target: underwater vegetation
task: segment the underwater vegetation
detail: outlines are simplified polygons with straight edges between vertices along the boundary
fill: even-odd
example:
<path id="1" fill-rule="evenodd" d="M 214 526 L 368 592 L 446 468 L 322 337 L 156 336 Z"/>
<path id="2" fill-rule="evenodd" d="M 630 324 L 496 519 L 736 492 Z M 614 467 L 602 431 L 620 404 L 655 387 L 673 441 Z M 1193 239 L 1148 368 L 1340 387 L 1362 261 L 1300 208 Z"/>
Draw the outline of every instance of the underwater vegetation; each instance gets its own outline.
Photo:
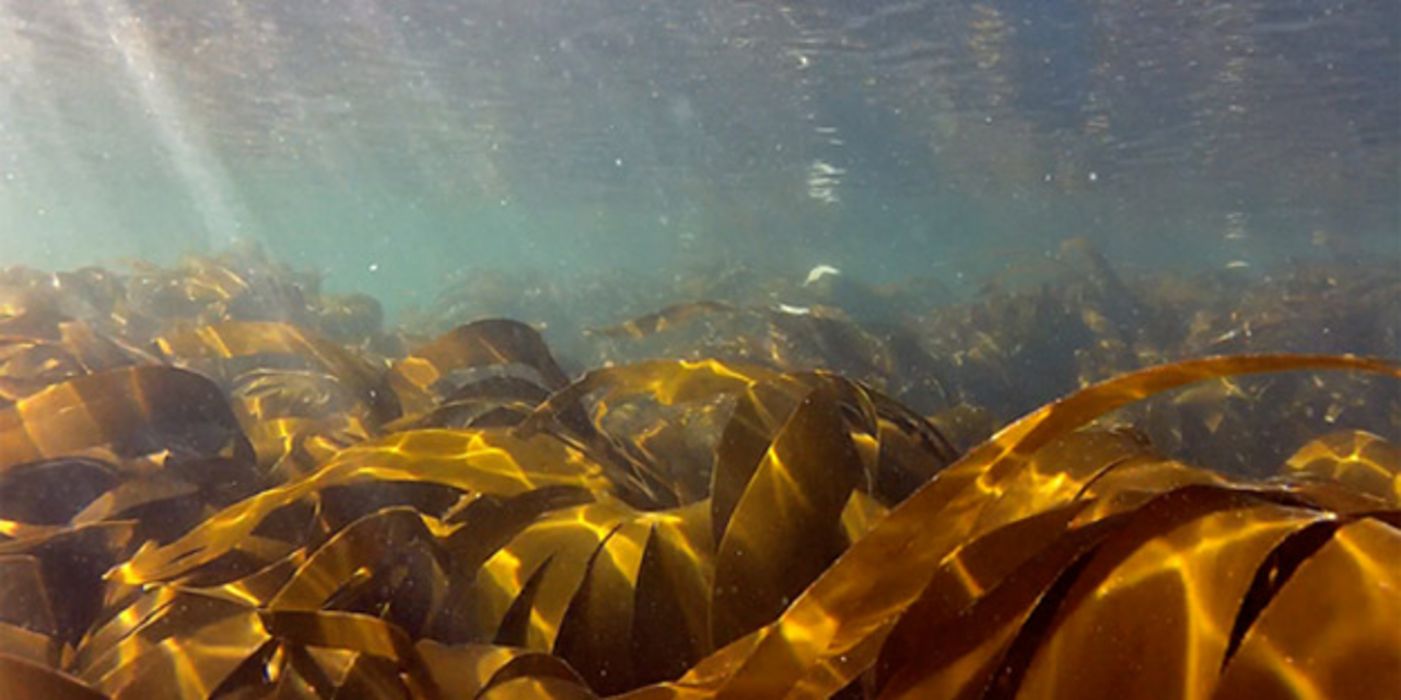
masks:
<path id="1" fill-rule="evenodd" d="M 440 334 L 388 330 L 373 298 L 323 293 L 317 280 L 247 250 L 118 273 L 96 268 L 50 274 L 16 267 L 0 272 L 0 698 L 207 697 L 427 698 L 596 697 L 1387 697 L 1401 680 L 1401 448 L 1384 437 L 1401 427 L 1397 379 L 1396 352 L 1399 280 L 1394 267 L 1304 265 L 1267 279 L 1120 279 L 1099 255 L 1078 242 L 1064 252 L 1072 277 L 1024 289 L 990 289 L 975 299 L 923 310 L 910 303 L 874 323 L 848 307 L 899 294 L 870 288 L 776 308 L 790 289 L 719 301 L 706 294 L 579 335 L 564 360 L 529 323 L 495 318 L 448 322 Z"/>

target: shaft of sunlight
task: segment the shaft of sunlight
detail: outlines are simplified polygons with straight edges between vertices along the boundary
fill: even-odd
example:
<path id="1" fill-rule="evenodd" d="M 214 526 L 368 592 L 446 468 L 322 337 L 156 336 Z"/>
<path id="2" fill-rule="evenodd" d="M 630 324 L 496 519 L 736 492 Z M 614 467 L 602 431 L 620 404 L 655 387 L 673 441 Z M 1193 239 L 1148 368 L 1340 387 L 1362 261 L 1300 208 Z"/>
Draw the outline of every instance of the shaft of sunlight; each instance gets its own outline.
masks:
<path id="1" fill-rule="evenodd" d="M 215 248 L 225 246 L 239 238 L 243 219 L 239 217 L 238 196 L 219 156 L 210 146 L 202 127 L 192 119 L 173 91 L 154 50 L 145 25 L 126 0 L 93 0 L 96 12 L 91 15 L 103 23 L 101 27 L 119 53 L 128 78 L 155 134 L 187 192 L 204 226 L 207 245 Z"/>

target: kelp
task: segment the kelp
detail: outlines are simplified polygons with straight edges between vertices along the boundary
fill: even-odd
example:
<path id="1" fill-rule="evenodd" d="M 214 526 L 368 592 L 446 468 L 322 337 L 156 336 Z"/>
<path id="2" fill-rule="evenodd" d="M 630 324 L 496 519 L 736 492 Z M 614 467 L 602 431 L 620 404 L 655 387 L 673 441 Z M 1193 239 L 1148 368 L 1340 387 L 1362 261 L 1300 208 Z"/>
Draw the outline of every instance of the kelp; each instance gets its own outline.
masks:
<path id="1" fill-rule="evenodd" d="M 757 305 L 695 302 L 593 334 L 616 349 L 696 330 L 716 343 L 726 322 L 767 325 L 749 353 L 608 363 L 571 377 L 530 324 L 479 319 L 422 342 L 378 331 L 372 313 L 246 251 L 118 277 L 86 271 L 56 297 L 41 276 L 7 273 L 48 300 L 13 304 L 6 404 L 0 408 L 0 693 L 6 697 L 816 697 L 1256 696 L 1293 692 L 1365 698 L 1401 685 L 1401 639 L 1390 622 L 1401 616 L 1401 447 L 1374 432 L 1346 427 L 1352 409 L 1331 415 L 1341 426 L 1290 445 L 1292 457 L 1231 474 L 1196 467 L 1159 450 L 1155 429 L 1206 423 L 1244 436 L 1266 394 L 1305 407 L 1344 377 L 1395 387 L 1401 368 L 1391 361 L 1341 355 L 1237 355 L 1190 359 L 1114 374 L 1033 410 L 984 440 L 988 413 L 972 401 L 960 365 L 1013 374 L 1011 339 L 1080 305 L 1089 334 L 1113 334 L 1127 348 L 1160 342 L 1125 321 L 1151 312 L 1152 293 L 1095 312 L 1096 299 L 1128 288 L 1096 254 L 1082 252 L 1094 277 L 1075 295 L 1044 295 L 989 329 L 957 359 L 939 359 L 908 329 L 870 329 L 839 314 L 804 315 Z M 805 365 L 798 355 L 858 363 L 879 382 Z M 1311 378 L 1282 390 L 1247 383 L 1256 375 Z M 1389 409 L 1377 390 L 1350 397 L 1352 406 Z M 939 409 L 916 411 L 890 392 L 934 402 Z"/>

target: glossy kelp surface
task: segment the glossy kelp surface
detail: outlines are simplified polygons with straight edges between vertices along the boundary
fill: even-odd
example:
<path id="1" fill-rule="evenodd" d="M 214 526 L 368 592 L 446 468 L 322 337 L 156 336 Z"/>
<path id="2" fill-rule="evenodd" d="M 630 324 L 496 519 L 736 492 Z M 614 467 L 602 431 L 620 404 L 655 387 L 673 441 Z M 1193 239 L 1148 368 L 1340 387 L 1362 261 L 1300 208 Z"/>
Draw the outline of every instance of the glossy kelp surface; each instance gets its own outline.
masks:
<path id="1" fill-rule="evenodd" d="M 576 375 L 564 369 L 528 324 L 499 319 L 472 321 L 432 338 L 383 331 L 372 300 L 322 294 L 311 280 L 251 255 L 193 260 L 173 270 L 146 267 L 122 276 L 96 269 L 50 275 L 10 269 L 1 317 L 5 405 L 0 407 L 0 696 L 15 697 L 1041 697 L 1066 695 L 1381 697 L 1401 683 L 1401 455 L 1386 438 L 1347 426 L 1351 411 L 1392 420 L 1399 367 L 1391 361 L 1335 354 L 1213 356 L 1133 369 L 1087 356 L 1083 383 L 988 437 L 981 431 L 1002 408 L 975 402 L 970 376 L 926 341 L 914 344 L 939 375 L 881 363 L 882 353 L 911 355 L 852 319 L 699 301 L 595 331 L 606 342 L 667 342 L 666 337 L 703 332 L 706 343 L 726 343 L 724 318 L 769 325 L 770 335 L 732 335 L 730 347 L 792 352 L 668 359 L 624 355 Z M 1323 434 L 1285 419 L 1273 437 L 1291 440 L 1292 457 L 1240 472 L 1203 469 L 1163 455 L 1147 432 L 1126 422 L 1221 429 L 1257 424 L 1260 417 L 1303 411 L 1342 376 L 1367 389 L 1333 417 L 1343 422 Z M 1015 373 L 999 335 L 1045 333 L 1044 316 L 996 313 L 962 362 Z M 1306 379 L 1275 414 L 1254 412 L 1262 397 L 1199 387 L 1240 386 L 1252 375 Z M 1008 308 L 1109 311 L 1062 288 L 1009 297 Z M 865 382 L 817 367 L 864 358 L 882 371 Z M 933 407 L 915 411 L 892 395 L 921 385 Z M 995 297 L 930 314 L 992 314 Z M 1367 308 L 1365 299 L 1335 301 L 1337 309 Z M 856 351 L 823 334 L 861 339 Z"/>

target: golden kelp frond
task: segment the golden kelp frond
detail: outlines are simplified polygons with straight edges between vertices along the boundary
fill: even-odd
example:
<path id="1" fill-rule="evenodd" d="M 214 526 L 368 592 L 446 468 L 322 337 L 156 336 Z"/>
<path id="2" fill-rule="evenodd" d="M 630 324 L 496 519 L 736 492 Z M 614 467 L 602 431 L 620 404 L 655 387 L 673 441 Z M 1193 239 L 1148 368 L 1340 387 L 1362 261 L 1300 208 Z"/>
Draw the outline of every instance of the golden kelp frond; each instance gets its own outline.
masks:
<path id="1" fill-rule="evenodd" d="M 1216 688 L 1218 697 L 1258 697 L 1310 691 L 1320 697 L 1383 697 L 1401 684 L 1401 635 L 1394 622 L 1401 614 L 1401 606 L 1394 592 L 1401 578 L 1394 563 L 1401 557 L 1401 538 L 1394 517 L 1389 522 L 1371 518 L 1352 520 L 1335 529 L 1317 550 L 1311 550 L 1322 537 L 1298 536 L 1294 547 L 1277 549 L 1280 571 L 1290 572 L 1270 583 L 1257 585 L 1273 593 L 1243 635 L 1233 634 L 1234 647 Z M 1321 601 L 1333 601 L 1326 622 L 1320 618 Z"/>
<path id="2" fill-rule="evenodd" d="M 733 313 L 703 303 L 632 324 L 660 344 L 702 325 L 710 344 L 735 323 L 759 324 L 723 357 L 609 363 L 571 379 L 530 325 L 497 319 L 464 325 L 419 347 L 360 324 L 372 311 L 320 294 L 314 283 L 242 253 L 114 279 L 87 272 L 54 289 L 49 276 L 16 271 L 0 279 L 18 290 L 0 355 L 0 561 L 0 693 L 8 697 L 661 697 L 1038 697 L 1073 693 L 1193 697 L 1299 692 L 1354 697 L 1396 686 L 1401 644 L 1390 622 L 1400 613 L 1398 456 L 1395 442 L 1350 426 L 1369 409 L 1389 412 L 1400 368 L 1386 361 L 1332 355 L 1210 357 L 1117 375 L 1112 369 L 1156 357 L 1171 322 L 1141 336 L 1125 319 L 1165 312 L 1089 254 L 1082 286 L 988 300 L 958 312 L 987 321 L 926 330 L 866 327 L 840 315 Z M 1252 432 L 1270 402 L 1301 413 L 1279 435 L 1282 458 L 1223 476 L 1157 450 L 1160 433 Z M 984 442 L 990 414 L 968 381 L 1033 396 L 1040 389 L 1027 353 L 1046 353 L 1057 378 L 1114 375 L 1033 411 Z M 1302 420 L 1309 413 L 1339 425 L 1320 437 Z M 1069 336 L 1048 338 L 1043 325 L 1064 321 Z M 625 330 L 607 342 L 622 349 L 638 334 Z M 1264 386 L 1241 375 L 1283 371 Z"/>

